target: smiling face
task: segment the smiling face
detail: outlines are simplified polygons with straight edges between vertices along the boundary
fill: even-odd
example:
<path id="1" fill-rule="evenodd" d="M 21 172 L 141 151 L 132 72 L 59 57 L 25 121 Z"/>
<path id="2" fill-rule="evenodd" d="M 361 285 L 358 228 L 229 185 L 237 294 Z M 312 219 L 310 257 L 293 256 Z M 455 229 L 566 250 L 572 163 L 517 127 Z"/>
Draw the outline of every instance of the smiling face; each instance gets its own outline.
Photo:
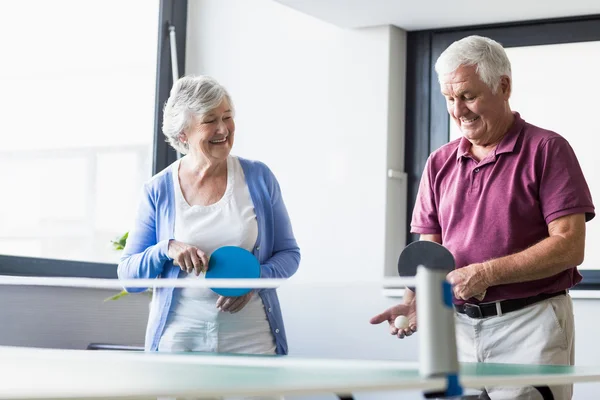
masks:
<path id="1" fill-rule="evenodd" d="M 199 117 L 195 117 L 189 128 L 185 130 L 183 135 L 182 140 L 187 142 L 189 148 L 188 153 L 196 157 L 203 158 L 210 162 L 216 162 L 226 160 L 232 148 L 234 139 L 235 125 L 233 117 L 233 112 L 227 100 L 223 99 L 219 106 L 205 114 Z"/>
<path id="2" fill-rule="evenodd" d="M 488 145 L 504 135 L 512 119 L 512 115 L 508 102 L 510 96 L 511 84 L 509 77 L 503 76 L 495 93 L 481 80 L 474 66 L 459 66 L 454 72 L 440 76 L 441 90 L 446 99 L 448 112 L 464 136 L 475 145 Z"/>

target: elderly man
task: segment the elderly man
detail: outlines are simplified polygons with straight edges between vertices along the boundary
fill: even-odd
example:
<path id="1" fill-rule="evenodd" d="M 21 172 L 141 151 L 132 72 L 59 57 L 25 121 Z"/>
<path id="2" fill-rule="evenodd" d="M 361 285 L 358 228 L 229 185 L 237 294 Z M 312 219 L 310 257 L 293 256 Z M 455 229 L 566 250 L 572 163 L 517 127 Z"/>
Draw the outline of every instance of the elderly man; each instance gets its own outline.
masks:
<path id="1" fill-rule="evenodd" d="M 554 364 L 569 365 L 574 364 L 574 321 L 572 303 L 568 290 L 582 279 L 576 268 L 584 260 L 585 224 L 595 216 L 589 189 L 573 150 L 567 141 L 558 134 L 527 122 L 509 106 L 512 84 L 510 62 L 502 46 L 493 40 L 476 35 L 452 43 L 437 60 L 436 67 L 442 93 L 446 99 L 448 112 L 464 136 L 441 147 L 430 155 L 423 173 L 411 224 L 412 232 L 420 234 L 420 239 L 441 243 L 454 254 L 457 268 L 448 275 L 448 280 L 453 284 L 459 360 L 473 362 Z M 407 289 L 403 302 L 372 318 L 371 323 L 390 322 L 390 333 L 402 338 L 416 331 L 416 307 L 414 293 Z M 532 388 L 486 388 L 486 395 L 493 399 L 523 399 L 536 398 Z M 572 385 L 551 388 L 556 399 L 571 399 Z M 397 315 L 407 315 L 411 323 L 407 329 L 397 330 L 392 323 Z"/>

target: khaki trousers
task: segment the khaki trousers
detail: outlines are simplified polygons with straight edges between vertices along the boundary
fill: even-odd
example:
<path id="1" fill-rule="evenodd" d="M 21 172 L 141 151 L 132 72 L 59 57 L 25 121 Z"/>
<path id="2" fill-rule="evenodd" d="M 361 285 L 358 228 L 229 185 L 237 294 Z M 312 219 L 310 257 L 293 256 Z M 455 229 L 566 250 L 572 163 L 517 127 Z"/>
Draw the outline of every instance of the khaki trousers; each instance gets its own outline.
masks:
<path id="1" fill-rule="evenodd" d="M 459 361 L 464 362 L 532 364 L 574 365 L 574 320 L 572 297 L 567 294 L 548 299 L 522 309 L 502 315 L 479 319 L 473 319 L 465 315 L 456 313 L 456 330 Z M 541 395 L 532 387 L 519 388 L 515 387 L 484 388 L 491 400 L 509 400 L 542 399 Z M 556 400 L 571 400 L 573 392 L 573 385 L 549 386 Z"/>

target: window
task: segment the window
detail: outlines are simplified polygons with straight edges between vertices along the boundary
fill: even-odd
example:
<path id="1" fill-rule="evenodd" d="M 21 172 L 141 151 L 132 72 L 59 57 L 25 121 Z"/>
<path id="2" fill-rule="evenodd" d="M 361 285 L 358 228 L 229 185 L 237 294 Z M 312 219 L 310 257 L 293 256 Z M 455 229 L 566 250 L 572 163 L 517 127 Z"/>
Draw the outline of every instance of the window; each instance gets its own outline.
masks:
<path id="1" fill-rule="evenodd" d="M 158 17 L 158 0 L 83 2 L 75 0 L 56 1 L 13 2 L 1 3 L 2 15 L 12 15 L 1 25 L 4 54 L 13 54 L 13 63 L 0 63 L 0 78 L 2 93 L 0 107 L 3 111 L 3 127 L 0 131 L 0 181 L 4 194 L 0 199 L 0 254 L 102 262 L 113 261 L 116 254 L 110 247 L 110 240 L 126 231 L 134 211 L 142 182 L 150 177 L 152 156 Z M 136 29 L 122 29 L 134 20 Z"/>
<path id="2" fill-rule="evenodd" d="M 6 57 L 0 67 L 0 106 L 3 126 L 0 132 L 0 184 L 3 190 L 0 199 L 0 273 L 101 277 L 116 276 L 114 269 L 98 271 L 99 264 L 113 267 L 120 254 L 112 249 L 111 242 L 130 228 L 144 182 L 176 158 L 176 153 L 167 147 L 160 131 L 162 106 L 166 100 L 173 80 L 168 26 L 174 26 L 177 38 L 177 63 L 180 76 L 184 71 L 187 2 L 176 0 L 82 1 L 74 0 L 35 1 L 0 3 L 0 14 L 8 16 L 0 27 L 0 43 Z"/>

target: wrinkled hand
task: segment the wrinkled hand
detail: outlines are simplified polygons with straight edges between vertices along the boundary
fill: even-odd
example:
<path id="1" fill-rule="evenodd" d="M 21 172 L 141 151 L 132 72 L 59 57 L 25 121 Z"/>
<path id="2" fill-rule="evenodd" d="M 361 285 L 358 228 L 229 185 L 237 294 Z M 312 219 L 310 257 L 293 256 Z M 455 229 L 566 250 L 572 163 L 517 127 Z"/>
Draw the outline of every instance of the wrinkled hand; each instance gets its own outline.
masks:
<path id="1" fill-rule="evenodd" d="M 446 278 L 453 287 L 454 296 L 458 299 L 467 300 L 473 297 L 482 301 L 489 286 L 484 276 L 484 264 L 472 264 L 465 267 L 456 269 L 450 272 Z"/>
<path id="2" fill-rule="evenodd" d="M 385 321 L 388 321 L 390 334 L 396 335 L 401 339 L 412 334 L 417 331 L 416 301 L 408 304 L 399 304 L 388 309 L 382 313 L 375 316 L 370 320 L 370 324 L 379 324 Z M 405 329 L 399 329 L 395 327 L 394 322 L 396 318 L 401 315 L 406 316 L 409 320 L 409 327 Z"/>
<path id="3" fill-rule="evenodd" d="M 245 307 L 252 297 L 255 292 L 252 291 L 244 295 L 236 297 L 229 297 L 219 296 L 216 303 L 216 307 L 222 311 L 225 312 L 235 313 L 241 310 Z"/>
<path id="4" fill-rule="evenodd" d="M 174 240 L 170 240 L 168 247 L 168 256 L 174 260 L 174 265 L 179 266 L 184 271 L 188 273 L 194 272 L 197 276 L 202 272 L 207 270 L 208 266 L 208 259 L 205 253 L 196 247 Z"/>

